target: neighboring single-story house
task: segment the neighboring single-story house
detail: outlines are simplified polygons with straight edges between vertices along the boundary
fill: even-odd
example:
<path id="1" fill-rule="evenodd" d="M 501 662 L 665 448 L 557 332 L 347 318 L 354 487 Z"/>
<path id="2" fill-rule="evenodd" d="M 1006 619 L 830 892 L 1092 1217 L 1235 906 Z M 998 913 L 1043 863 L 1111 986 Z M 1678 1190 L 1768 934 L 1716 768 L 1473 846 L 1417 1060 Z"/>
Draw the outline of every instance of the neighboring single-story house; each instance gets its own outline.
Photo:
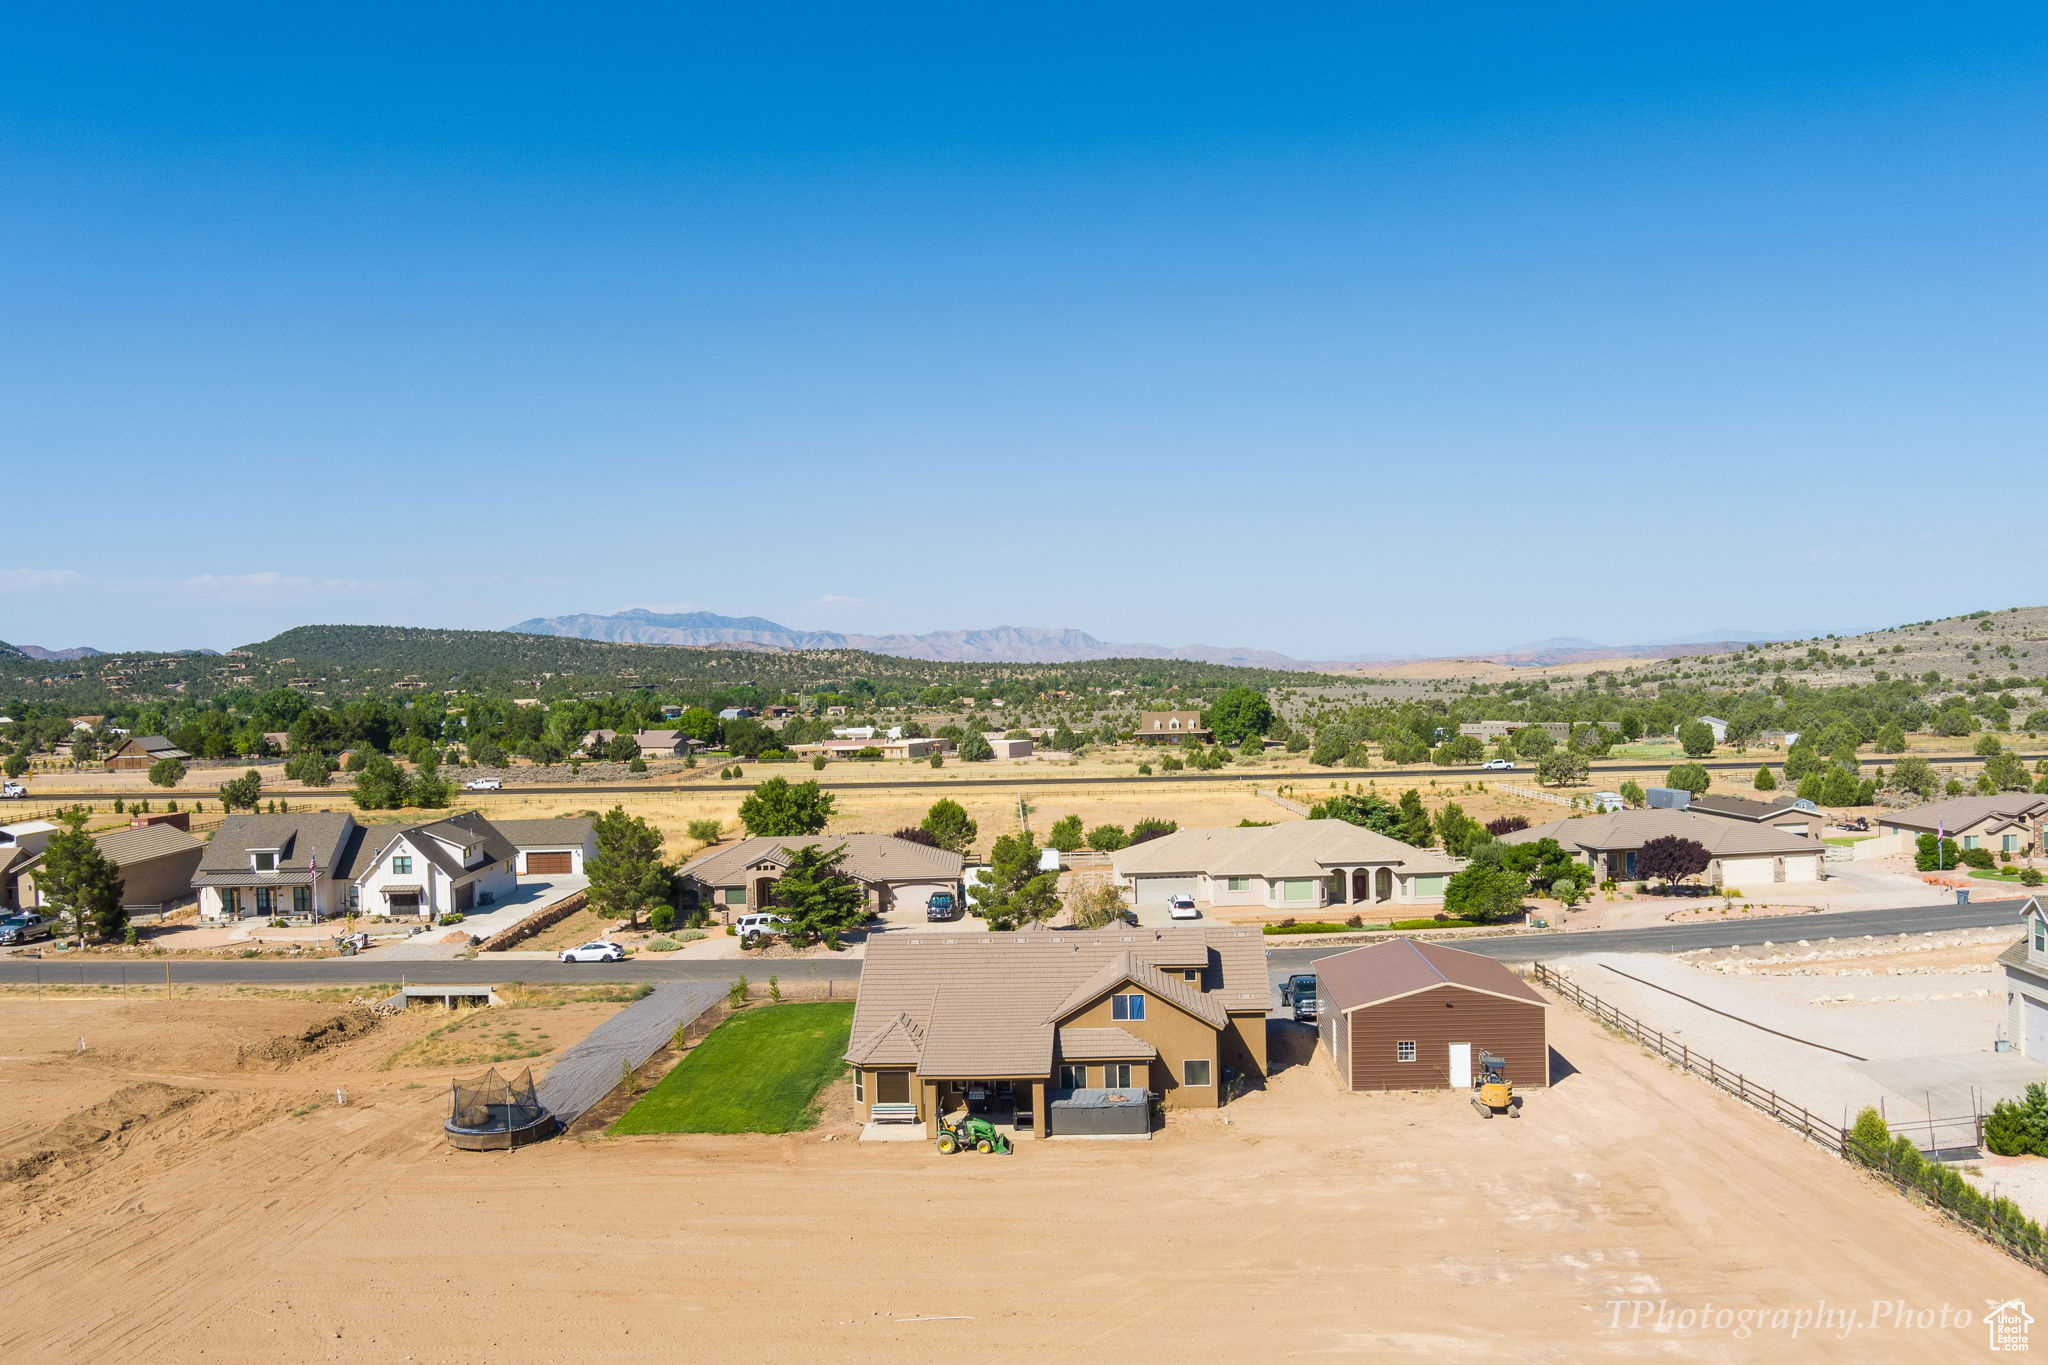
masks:
<path id="1" fill-rule="evenodd" d="M 125 741 L 107 756 L 104 767 L 109 771 L 147 768 L 164 759 L 190 760 L 191 755 L 177 748 L 164 736 L 134 736 Z"/>
<path id="2" fill-rule="evenodd" d="M 1695 795 L 1683 789 L 1651 788 L 1649 804 L 1655 807 L 1683 810 L 1710 816 L 1768 826 L 1781 832 L 1820 840 L 1826 820 L 1824 813 L 1812 802 L 1787 793 L 1770 803 L 1714 794 Z"/>
<path id="3" fill-rule="evenodd" d="M 1315 911 L 1334 906 L 1392 904 L 1440 905 L 1445 882 L 1463 863 L 1341 820 L 1319 819 L 1256 827 L 1232 827 L 1183 830 L 1123 849 L 1110 855 L 1116 878 L 1140 905 L 1158 904 L 1182 894 L 1216 906 L 1256 906 L 1289 911 Z"/>
<path id="4" fill-rule="evenodd" d="M 849 758 L 871 748 L 877 750 L 885 758 L 925 758 L 935 753 L 946 753 L 951 747 L 948 740 L 926 737 L 893 739 L 882 737 L 865 739 L 857 738 L 834 739 L 791 746 L 789 751 L 798 757 L 824 756 L 829 759 Z"/>
<path id="5" fill-rule="evenodd" d="M 529 854 L 570 851 L 572 867 L 579 865 L 570 842 L 582 821 L 509 822 L 536 840 L 527 851 L 475 811 L 410 827 L 359 826 L 347 812 L 229 815 L 216 831 L 192 877 L 203 919 L 298 917 L 326 918 L 346 914 L 429 917 L 486 906 L 513 889 Z"/>
<path id="6" fill-rule="evenodd" d="M 2005 1001 L 2004 1033 L 2014 1051 L 2048 1064 L 2048 916 L 2038 898 L 2030 897 L 2020 916 L 2023 938 L 1998 956 L 2004 979 Z"/>
<path id="7" fill-rule="evenodd" d="M 586 876 L 587 861 L 596 856 L 595 822 L 590 816 L 558 819 L 502 820 L 491 822 L 518 853 L 516 873 L 521 876 Z"/>
<path id="8" fill-rule="evenodd" d="M 717 713 L 720 720 L 748 719 L 753 717 L 757 714 L 755 710 L 745 707 L 729 707 L 721 710 Z"/>
<path id="9" fill-rule="evenodd" d="M 1703 879 L 1706 885 L 1746 886 L 1821 880 L 1825 843 L 1749 822 L 1670 809 L 1633 809 L 1559 821 L 1504 835 L 1501 842 L 1516 844 L 1550 838 L 1592 865 L 1597 879 L 1637 880 L 1637 857 L 1643 843 L 1671 834 L 1701 844 L 1712 859 Z"/>
<path id="10" fill-rule="evenodd" d="M 696 892 L 701 902 L 732 914 L 767 907 L 773 885 L 787 868 L 792 851 L 809 846 L 846 850 L 839 869 L 859 881 L 868 893 L 872 907 L 880 912 L 898 903 L 919 904 L 933 892 L 944 891 L 960 896 L 964 858 L 959 854 L 888 835 L 850 834 L 791 837 L 752 836 L 729 846 L 712 848 L 685 865 L 678 873 L 684 886 Z"/>
<path id="11" fill-rule="evenodd" d="M 1138 742 L 1179 744 L 1187 739 L 1206 744 L 1212 733 L 1202 725 L 1200 711 L 1141 712 L 1135 738 Z"/>
<path id="12" fill-rule="evenodd" d="M 25 864 L 38 856 L 50 837 L 62 827 L 48 820 L 31 820 L 0 826 L 0 909 L 16 909 L 21 907 L 17 885 L 17 879 Z"/>
<path id="13" fill-rule="evenodd" d="M 111 831 L 93 837 L 97 849 L 118 866 L 122 880 L 122 903 L 129 907 L 159 907 L 178 903 L 191 894 L 193 877 L 205 847 L 200 839 L 171 825 L 148 825 Z M 22 908 L 41 907 L 46 899 L 34 883 L 44 855 L 40 852 L 13 870 L 17 878 L 17 895 Z"/>
<path id="14" fill-rule="evenodd" d="M 1507 1078 L 1518 1087 L 1547 1086 L 1550 1077 L 1546 1022 L 1547 1001 L 1499 960 L 1444 945 L 1399 938 L 1318 959 L 1311 964 L 1318 981 L 1318 1028 L 1322 1043 L 1335 1064 L 1339 1081 L 1348 1090 L 1468 1088 L 1477 1073 L 1479 1051 L 1491 1052 L 1505 1061 Z"/>
<path id="15" fill-rule="evenodd" d="M 1879 815 L 1878 825 L 1912 839 L 1923 833 L 1944 833 L 1957 841 L 1961 848 L 2018 854 L 2042 850 L 2044 826 L 2048 826 L 2048 795 L 2013 792 L 1958 797 Z"/>
<path id="16" fill-rule="evenodd" d="M 1028 738 L 1013 739 L 1004 737 L 1000 734 L 985 736 L 995 759 L 1004 760 L 1021 759 L 1031 757 L 1034 751 L 1034 742 Z"/>
<path id="17" fill-rule="evenodd" d="M 940 1115 L 967 1108 L 1021 1124 L 1025 1113 L 1038 1137 L 1149 1134 L 1152 1096 L 1168 1108 L 1218 1108 L 1231 1077 L 1263 1078 L 1266 1070 L 1266 1014 L 1272 998 L 1259 931 L 1208 925 L 1158 929 L 1056 930 L 1035 927 L 1012 933 L 890 935 L 868 943 L 847 1053 L 861 1119 L 870 1119 L 877 1104 L 908 1107 L 933 1136 Z"/>
<path id="18" fill-rule="evenodd" d="M 640 730 L 633 735 L 641 758 L 673 757 L 686 756 L 695 742 L 690 737 L 677 730 Z"/>

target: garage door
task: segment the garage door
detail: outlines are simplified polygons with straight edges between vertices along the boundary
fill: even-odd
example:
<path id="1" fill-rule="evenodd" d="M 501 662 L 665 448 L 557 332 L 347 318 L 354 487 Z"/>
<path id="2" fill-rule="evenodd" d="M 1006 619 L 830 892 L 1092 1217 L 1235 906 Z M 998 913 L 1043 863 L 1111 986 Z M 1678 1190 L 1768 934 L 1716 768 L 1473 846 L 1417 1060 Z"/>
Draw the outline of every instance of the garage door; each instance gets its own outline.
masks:
<path id="1" fill-rule="evenodd" d="M 2031 998 L 2023 996 L 2025 1032 L 2024 1050 L 2026 1055 L 2037 1060 L 2048 1060 L 2048 1006 Z"/>
<path id="2" fill-rule="evenodd" d="M 1162 904 L 1174 896 L 1195 896 L 1197 887 L 1197 876 L 1190 875 L 1173 877 L 1140 877 L 1136 879 L 1136 896 L 1139 904 Z"/>
<path id="3" fill-rule="evenodd" d="M 533 875 L 566 874 L 573 872 L 572 853 L 564 852 L 529 852 L 526 856 L 526 872 Z"/>

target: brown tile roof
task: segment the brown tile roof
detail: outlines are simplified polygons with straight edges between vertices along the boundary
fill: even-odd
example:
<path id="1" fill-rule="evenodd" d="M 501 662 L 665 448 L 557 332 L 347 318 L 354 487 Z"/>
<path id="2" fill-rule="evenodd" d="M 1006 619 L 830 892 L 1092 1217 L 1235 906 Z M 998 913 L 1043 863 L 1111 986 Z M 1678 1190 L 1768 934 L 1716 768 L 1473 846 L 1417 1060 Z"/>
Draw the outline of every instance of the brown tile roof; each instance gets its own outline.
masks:
<path id="1" fill-rule="evenodd" d="M 1989 819 L 2003 818 L 2015 822 L 2034 817 L 2048 810 L 2048 796 L 2019 792 L 1988 795 L 1963 796 L 1880 815 L 1879 823 L 1934 832 L 1939 824 L 1951 832 L 1969 828 Z"/>
<path id="2" fill-rule="evenodd" d="M 1157 1057 L 1157 1049 L 1151 1044 L 1120 1028 L 1060 1028 L 1057 1035 L 1060 1059 L 1071 1062 L 1149 1058 Z"/>
<path id="3" fill-rule="evenodd" d="M 1137 980 L 1144 989 L 1220 1029 L 1232 1010 L 1264 1013 L 1271 1001 L 1262 937 L 1254 930 L 1198 925 L 1085 931 L 1034 929 L 1004 934 L 981 930 L 879 935 L 867 946 L 847 1060 L 859 1064 L 908 1064 L 863 1061 L 870 1056 L 900 1057 L 909 1039 L 918 1041 L 916 1062 L 921 1076 L 978 1078 L 1050 1075 L 1060 1019 L 1125 980 Z M 1166 971 L 1198 968 L 1211 989 L 1204 994 Z"/>
<path id="4" fill-rule="evenodd" d="M 1825 845 L 1815 839 L 1741 821 L 1674 810 L 1651 808 L 1616 811 L 1593 816 L 1562 820 L 1508 834 L 1500 841 L 1516 845 L 1551 837 L 1568 848 L 1607 850 L 1637 848 L 1651 839 L 1673 835 L 1697 842 L 1713 857 L 1825 853 Z"/>
<path id="5" fill-rule="evenodd" d="M 680 874 L 711 886 L 736 884 L 745 880 L 745 869 L 761 860 L 787 867 L 791 851 L 813 845 L 829 851 L 843 846 L 847 852 L 840 869 L 867 883 L 933 879 L 957 881 L 966 862 L 961 855 L 884 834 L 851 834 L 795 837 L 749 837 L 729 847 L 709 850 L 683 867 Z"/>
<path id="6" fill-rule="evenodd" d="M 569 817 L 560 819 L 498 820 L 491 822 L 506 839 L 517 848 L 545 847 L 554 845 L 581 846 L 587 844 L 595 822 L 591 817 Z"/>
<path id="7" fill-rule="evenodd" d="M 1318 978 L 1320 995 L 1328 1008 L 1340 1011 L 1389 1000 L 1445 984 L 1545 1005 L 1549 1002 L 1496 959 L 1442 945 L 1397 938 L 1313 961 L 1312 966 Z"/>
<path id="8" fill-rule="evenodd" d="M 1798 805 L 1799 798 L 1794 795 L 1787 795 L 1769 803 L 1730 796 L 1710 794 L 1692 797 L 1686 809 L 1733 818 L 1761 820 L 1793 811 L 1810 815 L 1819 815 L 1818 811 L 1810 806 Z"/>
<path id="9" fill-rule="evenodd" d="M 851 1046 L 846 1056 L 847 1061 L 859 1066 L 892 1065 L 914 1065 L 918 1062 L 923 1045 L 924 1031 L 907 1012 L 899 1014 L 868 1037 Z"/>
<path id="10" fill-rule="evenodd" d="M 1181 830 L 1113 853 L 1112 864 L 1117 876 L 1200 873 L 1211 876 L 1310 877 L 1325 875 L 1331 867 L 1382 863 L 1396 865 L 1406 872 L 1434 874 L 1456 872 L 1463 864 L 1434 851 L 1420 849 L 1365 828 L 1337 819 L 1317 819 L 1257 827 L 1224 827 Z"/>

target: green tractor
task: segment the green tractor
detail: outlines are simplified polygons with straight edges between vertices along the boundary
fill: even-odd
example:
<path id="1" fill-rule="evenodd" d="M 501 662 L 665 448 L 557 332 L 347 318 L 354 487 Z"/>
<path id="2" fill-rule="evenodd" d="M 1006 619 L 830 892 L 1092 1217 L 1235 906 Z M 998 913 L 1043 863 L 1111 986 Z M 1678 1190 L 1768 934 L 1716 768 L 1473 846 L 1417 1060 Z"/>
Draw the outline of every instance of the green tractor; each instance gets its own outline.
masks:
<path id="1" fill-rule="evenodd" d="M 954 1124 L 940 1118 L 937 1148 L 940 1154 L 952 1154 L 967 1147 L 984 1154 L 995 1153 L 1009 1154 L 1013 1150 L 1009 1139 L 987 1120 L 967 1115 Z"/>

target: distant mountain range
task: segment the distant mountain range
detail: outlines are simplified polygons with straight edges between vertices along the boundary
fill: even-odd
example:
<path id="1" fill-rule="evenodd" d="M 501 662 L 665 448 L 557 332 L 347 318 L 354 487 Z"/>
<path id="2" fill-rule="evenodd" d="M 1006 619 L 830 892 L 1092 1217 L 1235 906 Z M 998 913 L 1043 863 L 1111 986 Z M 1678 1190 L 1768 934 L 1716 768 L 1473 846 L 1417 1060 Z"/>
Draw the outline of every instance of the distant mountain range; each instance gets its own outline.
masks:
<path id="1" fill-rule="evenodd" d="M 34 645 L 15 645 L 0 641 L 0 657 L 13 656 L 44 662 L 64 662 L 99 656 L 106 652 L 95 648 L 82 646 L 59 650 L 52 650 Z"/>
<path id="2" fill-rule="evenodd" d="M 1502 650 L 1442 656 L 1363 654 L 1341 660 L 1305 661 L 1268 650 L 1198 644 L 1172 647 L 1145 643 L 1107 642 L 1078 629 L 1007 626 L 913 634 L 868 635 L 796 630 L 757 616 L 733 618 L 710 612 L 666 613 L 637 608 L 611 614 L 579 614 L 530 619 L 506 628 L 511 632 L 624 643 L 782 650 L 850 649 L 931 661 L 1055 663 L 1114 658 L 1151 658 L 1300 671 L 1446 657 L 1529 666 L 1629 657 L 1669 657 L 1734 651 L 1747 643 L 1809 637 L 1729 631 L 1638 645 L 1612 646 L 1577 637 L 1558 637 Z"/>
<path id="3" fill-rule="evenodd" d="M 949 662 L 1028 662 L 1051 663 L 1116 658 L 1159 658 L 1248 667 L 1307 669 L 1314 666 L 1271 651 L 1203 645 L 1171 647 L 1140 643 L 1105 642 L 1081 630 L 1010 626 L 914 634 L 869 635 L 795 630 L 759 617 L 734 618 L 708 612 L 662 613 L 636 608 L 609 615 L 579 614 L 526 620 L 506 629 L 513 632 L 617 642 L 682 646 L 732 645 L 796 650 L 851 649 L 908 658 Z"/>

